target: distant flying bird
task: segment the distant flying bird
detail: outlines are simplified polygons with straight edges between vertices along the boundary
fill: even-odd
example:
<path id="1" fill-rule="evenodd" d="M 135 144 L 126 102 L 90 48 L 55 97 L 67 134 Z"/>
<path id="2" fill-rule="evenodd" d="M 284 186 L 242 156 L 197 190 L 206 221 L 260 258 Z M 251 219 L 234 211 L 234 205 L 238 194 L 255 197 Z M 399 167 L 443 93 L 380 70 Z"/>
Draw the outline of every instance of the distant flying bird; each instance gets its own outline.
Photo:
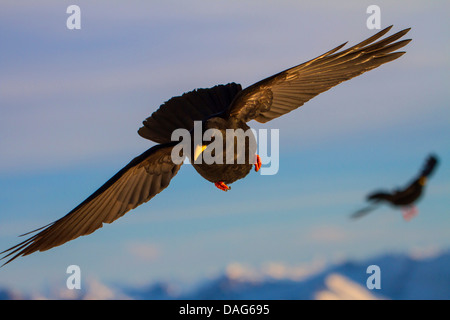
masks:
<path id="1" fill-rule="evenodd" d="M 241 129 L 246 132 L 250 127 L 246 123 L 252 120 L 264 123 L 293 111 L 315 96 L 343 82 L 402 56 L 406 52 L 393 52 L 408 44 L 411 39 L 398 41 L 411 29 L 406 29 L 380 40 L 392 28 L 392 25 L 364 41 L 348 49 L 339 51 L 345 43 L 309 61 L 286 70 L 260 81 L 243 90 L 240 84 L 232 83 L 220 85 L 207 89 L 198 89 L 170 99 L 148 118 L 143 123 L 138 132 L 140 136 L 159 143 L 134 159 L 83 202 L 63 217 L 43 227 L 28 233 L 38 232 L 28 239 L 0 254 L 6 254 L 2 259 L 10 257 L 6 264 L 18 257 L 27 255 L 37 251 L 44 251 L 81 236 L 89 234 L 102 227 L 103 223 L 111 223 L 132 209 L 148 201 L 168 186 L 181 167 L 181 163 L 175 163 L 171 154 L 178 142 L 170 140 L 174 129 L 186 129 L 194 136 L 194 121 L 202 121 L 203 130 L 216 129 L 226 136 L 226 129 Z M 254 165 L 257 172 L 261 166 L 261 161 L 255 150 L 245 146 L 245 154 L 253 154 L 253 159 L 248 158 L 244 163 L 195 163 L 196 159 L 206 150 L 211 142 L 202 140 L 200 144 L 192 145 L 190 154 L 185 154 L 201 176 L 225 192 L 230 189 L 228 185 L 246 176 Z M 238 151 L 234 150 L 234 159 L 239 156 Z"/>
<path id="2" fill-rule="evenodd" d="M 394 190 L 393 192 L 381 191 L 377 191 L 372 193 L 367 196 L 367 201 L 372 203 L 368 206 L 359 210 L 351 215 L 352 218 L 358 218 L 365 215 L 378 207 L 381 203 L 387 203 L 395 207 L 403 208 L 403 216 L 406 221 L 410 220 L 419 213 L 414 205 L 423 194 L 425 186 L 429 177 L 434 171 L 438 163 L 438 158 L 434 155 L 430 155 L 427 159 L 425 164 L 417 177 L 403 189 Z"/>

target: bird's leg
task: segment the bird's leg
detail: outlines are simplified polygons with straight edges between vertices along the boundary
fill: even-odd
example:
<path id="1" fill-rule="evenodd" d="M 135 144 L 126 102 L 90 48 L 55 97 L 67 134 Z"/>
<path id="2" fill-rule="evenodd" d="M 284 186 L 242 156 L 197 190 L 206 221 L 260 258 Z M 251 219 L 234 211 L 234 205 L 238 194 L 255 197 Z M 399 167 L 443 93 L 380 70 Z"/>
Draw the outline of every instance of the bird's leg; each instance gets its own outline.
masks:
<path id="1" fill-rule="evenodd" d="M 261 159 L 259 155 L 257 153 L 255 156 L 255 164 L 254 162 L 255 167 L 255 171 L 258 172 L 260 169 L 262 165 Z"/>
<path id="2" fill-rule="evenodd" d="M 418 209 L 413 205 L 414 206 L 407 207 L 402 210 L 402 215 L 405 221 L 409 221 L 413 218 L 418 214 Z"/>
<path id="3" fill-rule="evenodd" d="M 225 191 L 227 191 L 231 189 L 232 188 L 228 186 L 222 181 L 218 181 L 220 182 L 216 182 L 215 185 L 218 189 Z"/>

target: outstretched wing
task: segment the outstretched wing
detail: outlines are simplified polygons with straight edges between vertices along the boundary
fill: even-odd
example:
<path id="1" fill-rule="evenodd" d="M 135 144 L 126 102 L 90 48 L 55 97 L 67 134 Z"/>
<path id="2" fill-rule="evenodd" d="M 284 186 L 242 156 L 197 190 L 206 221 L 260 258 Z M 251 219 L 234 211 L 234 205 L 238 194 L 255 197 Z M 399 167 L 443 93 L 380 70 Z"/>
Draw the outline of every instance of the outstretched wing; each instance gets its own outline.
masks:
<path id="1" fill-rule="evenodd" d="M 171 152 L 174 144 L 166 144 L 153 147 L 134 159 L 83 202 L 65 216 L 42 228 L 35 230 L 29 233 L 41 231 L 28 239 L 5 251 L 0 254 L 8 253 L 2 259 L 12 256 L 5 264 L 20 256 L 24 256 L 37 251 L 44 251 L 63 244 L 80 236 L 89 234 L 102 227 L 103 223 L 110 223 L 121 217 L 127 212 L 148 201 L 168 186 L 171 180 L 177 173 L 182 164 L 174 164 L 171 159 Z"/>
<path id="2" fill-rule="evenodd" d="M 345 43 L 327 52 L 316 58 L 265 79 L 241 91 L 230 107 L 229 115 L 247 122 L 253 119 L 259 122 L 265 123 L 289 112 L 301 106 L 310 99 L 340 83 L 402 56 L 406 52 L 393 52 L 409 43 L 411 40 L 396 41 L 407 33 L 411 29 L 406 29 L 384 39 L 375 42 L 389 31 L 392 25 L 364 41 L 348 49 L 337 52 Z"/>
<path id="3" fill-rule="evenodd" d="M 376 209 L 378 207 L 378 203 L 374 203 L 359 210 L 355 212 L 350 216 L 352 219 L 356 219 L 364 216 Z"/>
<path id="4" fill-rule="evenodd" d="M 421 176 L 427 177 L 431 175 L 434 171 L 438 162 L 438 160 L 436 156 L 434 155 L 430 155 L 427 159 L 425 164 L 420 175 Z"/>

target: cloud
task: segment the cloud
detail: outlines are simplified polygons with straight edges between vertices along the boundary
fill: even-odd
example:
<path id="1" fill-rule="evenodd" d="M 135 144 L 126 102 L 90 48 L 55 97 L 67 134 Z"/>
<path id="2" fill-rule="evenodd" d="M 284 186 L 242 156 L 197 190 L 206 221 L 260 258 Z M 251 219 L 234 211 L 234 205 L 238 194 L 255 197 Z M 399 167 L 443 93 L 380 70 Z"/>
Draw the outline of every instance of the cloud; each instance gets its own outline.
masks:
<path id="1" fill-rule="evenodd" d="M 308 263 L 293 265 L 283 262 L 270 261 L 265 263 L 260 267 L 254 267 L 246 264 L 234 262 L 227 265 L 225 272 L 228 278 L 237 281 L 241 281 L 260 282 L 268 279 L 283 280 L 281 279 L 288 280 L 299 281 L 307 278 L 324 270 L 327 265 L 326 260 L 319 257 L 317 257 Z"/>
<path id="2" fill-rule="evenodd" d="M 111 287 L 101 282 L 97 278 L 89 277 L 84 284 L 83 281 L 81 290 L 64 288 L 50 287 L 49 292 L 44 294 L 40 293 L 34 293 L 28 298 L 35 300 L 48 300 L 46 299 L 55 300 L 125 300 L 130 299 L 128 296 L 119 290 Z"/>
<path id="3" fill-rule="evenodd" d="M 127 244 L 127 250 L 130 254 L 139 259 L 143 261 L 155 261 L 160 255 L 160 249 L 155 245 L 151 243 L 135 242 Z"/>
<path id="4" fill-rule="evenodd" d="M 323 226 L 318 226 L 312 229 L 306 236 L 308 239 L 317 243 L 327 244 L 328 243 L 341 243 L 349 240 L 350 238 L 349 234 L 341 228 L 334 226 L 329 226 L 325 225 Z"/>
<path id="5" fill-rule="evenodd" d="M 334 273 L 327 276 L 325 280 L 326 289 L 321 291 L 317 293 L 315 298 L 318 300 L 379 300 L 380 298 L 374 295 L 368 290 L 359 284 L 353 281 L 342 275 Z"/>
<path id="6" fill-rule="evenodd" d="M 166 100 L 185 91 L 229 81 L 240 82 L 245 86 L 313 57 L 346 40 L 353 44 L 372 33 L 365 28 L 353 28 L 356 19 L 350 19 L 358 11 L 365 17 L 364 5 L 333 3 L 324 0 L 306 5 L 293 1 L 278 3 L 264 2 L 254 6 L 239 3 L 194 1 L 187 4 L 176 2 L 111 4 L 105 1 L 93 2 L 80 1 L 83 18 L 82 34 L 68 33 L 64 23 L 66 5 L 47 1 L 39 5 L 27 0 L 22 6 L 9 0 L 0 14 L 0 27 L 8 31 L 2 39 L 7 44 L 2 52 L 5 71 L 0 77 L 0 98 L 4 102 L 0 124 L 1 171 L 18 170 L 32 165 L 31 170 L 78 163 L 84 158 L 99 159 L 138 145 L 137 129 L 141 121 Z M 425 110 L 415 94 L 398 99 L 398 92 L 430 92 L 426 99 L 443 96 L 447 64 L 445 48 L 435 43 L 438 35 L 424 38 L 423 34 L 429 32 L 431 27 L 416 26 L 411 32 L 421 32 L 413 36 L 426 44 L 408 50 L 408 55 L 383 70 L 371 72 L 370 76 L 355 80 L 313 100 L 291 117 L 283 117 L 270 123 L 271 127 L 283 128 L 281 139 L 288 137 L 299 147 L 313 145 L 340 134 L 351 135 L 371 129 L 377 131 L 401 124 L 405 118 L 420 118 L 431 111 L 443 112 L 441 120 L 449 113 L 431 103 Z M 421 1 L 408 2 L 407 13 L 428 9 Z M 440 66 L 433 79 L 424 77 L 417 69 L 429 72 L 429 64 Z M 389 4 L 390 12 L 403 13 L 405 5 Z M 384 101 L 397 101 L 401 105 L 394 108 Z M 272 13 L 262 24 L 260 18 L 267 12 Z M 372 98 L 372 89 L 380 90 Z M 381 89 L 383 99 L 376 99 Z M 434 87 L 423 87 L 432 82 Z M 436 48 L 430 53 L 429 47 Z"/>
<path id="7" fill-rule="evenodd" d="M 443 249 L 435 245 L 429 245 L 431 246 L 419 247 L 420 246 L 412 247 L 410 250 L 409 256 L 414 259 L 417 260 L 423 260 L 437 257 L 438 256 L 443 253 Z"/>
<path id="8" fill-rule="evenodd" d="M 117 291 L 96 280 L 91 280 L 89 283 L 87 293 L 83 296 L 83 300 L 104 300 L 125 299 L 130 299 L 122 293 L 120 293 Z"/>
<path id="9" fill-rule="evenodd" d="M 326 260 L 319 257 L 317 257 L 309 263 L 298 265 L 292 266 L 282 262 L 272 262 L 266 263 L 262 270 L 264 274 L 273 279 L 288 279 L 298 281 L 305 279 L 312 275 L 316 274 L 324 270 L 327 265 Z"/>

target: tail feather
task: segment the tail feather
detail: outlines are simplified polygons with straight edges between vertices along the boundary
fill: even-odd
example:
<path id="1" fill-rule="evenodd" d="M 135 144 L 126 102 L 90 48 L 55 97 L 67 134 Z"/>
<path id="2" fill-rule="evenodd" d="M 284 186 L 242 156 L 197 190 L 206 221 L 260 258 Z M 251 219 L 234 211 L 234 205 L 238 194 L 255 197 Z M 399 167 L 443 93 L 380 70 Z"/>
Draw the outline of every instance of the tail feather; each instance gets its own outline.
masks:
<path id="1" fill-rule="evenodd" d="M 194 125 L 194 121 L 201 121 L 227 110 L 232 101 L 235 97 L 242 89 L 241 85 L 234 83 L 230 83 L 226 85 L 220 85 L 206 89 L 199 89 L 186 93 L 181 96 L 171 98 L 149 117 L 142 122 L 144 126 L 139 129 L 138 134 L 144 138 L 160 143 L 170 143 L 173 130 L 181 128 L 191 130 Z"/>

